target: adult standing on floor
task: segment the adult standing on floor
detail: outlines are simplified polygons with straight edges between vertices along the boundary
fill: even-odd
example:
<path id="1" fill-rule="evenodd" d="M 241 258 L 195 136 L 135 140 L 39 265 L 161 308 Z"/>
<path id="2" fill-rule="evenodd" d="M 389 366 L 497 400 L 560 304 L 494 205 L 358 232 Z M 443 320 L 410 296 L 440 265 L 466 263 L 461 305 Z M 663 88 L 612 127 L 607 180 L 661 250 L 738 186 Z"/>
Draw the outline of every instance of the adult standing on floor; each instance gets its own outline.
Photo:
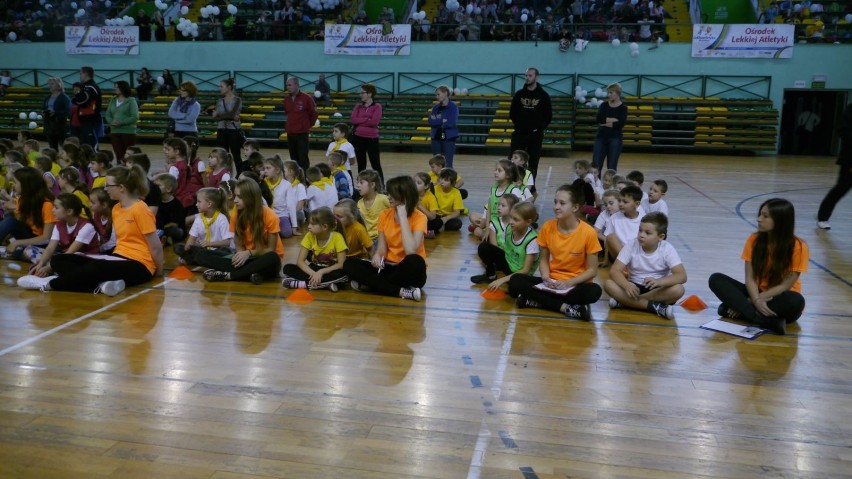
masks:
<path id="1" fill-rule="evenodd" d="M 53 77 L 48 80 L 50 94 L 45 98 L 42 109 L 44 113 L 44 129 L 50 148 L 57 150 L 67 136 L 67 124 L 70 116 L 71 100 L 64 92 L 64 87 L 63 80 L 58 77 Z"/>
<path id="2" fill-rule="evenodd" d="M 431 127 L 431 147 L 433 155 L 441 154 L 446 158 L 446 168 L 453 168 L 453 163 L 456 141 L 459 134 L 457 125 L 459 113 L 458 105 L 450 99 L 450 89 L 445 85 L 440 85 L 435 92 L 437 103 L 433 107 L 428 118 L 428 123 Z"/>
<path id="3" fill-rule="evenodd" d="M 82 66 L 79 73 L 82 86 L 79 93 L 75 95 L 72 101 L 78 108 L 78 112 L 80 124 L 80 140 L 82 144 L 87 144 L 98 150 L 98 139 L 103 133 L 103 120 L 101 115 L 102 109 L 102 98 L 100 89 L 94 80 L 94 69 L 90 66 Z"/>
<path id="4" fill-rule="evenodd" d="M 607 86 L 607 101 L 599 106 L 596 119 L 598 126 L 593 153 L 593 162 L 597 167 L 600 175 L 604 170 L 604 158 L 607 158 L 606 169 L 617 170 L 618 161 L 623 147 L 623 129 L 627 119 L 627 106 L 621 101 L 622 89 L 619 83 L 614 83 Z"/>
<path id="5" fill-rule="evenodd" d="M 106 114 L 106 121 L 110 128 L 110 141 L 116 157 L 118 164 L 123 164 L 126 151 L 131 146 L 136 144 L 137 123 L 139 119 L 138 106 L 134 97 L 129 83 L 125 81 L 119 81 L 115 83 L 115 96 L 109 103 Z"/>
<path id="6" fill-rule="evenodd" d="M 544 132 L 552 120 L 552 106 L 550 96 L 538 82 L 539 72 L 537 68 L 531 67 L 526 70 L 524 87 L 517 91 L 513 97 L 510 109 L 510 118 L 514 126 L 514 130 L 511 137 L 511 151 L 523 150 L 529 154 L 528 169 L 537 177 L 537 170 L 540 157 Z"/>
<path id="7" fill-rule="evenodd" d="M 354 126 L 351 142 L 355 150 L 359 173 L 366 168 L 367 155 L 369 155 L 370 164 L 372 169 L 379 173 L 383 184 L 384 179 L 380 161 L 379 138 L 379 132 L 378 125 L 382 117 L 382 106 L 374 101 L 377 91 L 374 85 L 368 83 L 362 85 L 359 93 L 361 101 L 354 107 L 349 120 Z"/>
<path id="8" fill-rule="evenodd" d="M 296 161 L 303 170 L 307 170 L 310 166 L 309 153 L 310 148 L 309 141 L 310 132 L 318 117 L 318 113 L 312 96 L 300 91 L 299 79 L 293 77 L 288 77 L 285 84 L 287 93 L 284 100 L 284 109 L 287 116 L 285 128 L 288 144 L 290 159 Z"/>
<path id="9" fill-rule="evenodd" d="M 243 171 L 244 167 L 241 155 L 242 144 L 240 114 L 241 110 L 241 99 L 235 94 L 235 82 L 232 77 L 219 82 L 219 92 L 221 96 L 216 102 L 212 115 L 213 119 L 217 121 L 217 145 L 232 154 L 238 172 Z"/>
<path id="10" fill-rule="evenodd" d="M 846 195 L 852 186 L 852 102 L 846 108 L 843 114 L 841 128 L 841 147 L 837 162 L 840 167 L 837 183 L 828 193 L 821 203 L 818 212 L 818 227 L 822 229 L 830 229 L 829 220 L 837 203 Z"/>
<path id="11" fill-rule="evenodd" d="M 197 136 L 198 132 L 197 123 L 197 119 L 201 110 L 201 106 L 196 99 L 197 93 L 197 87 L 191 80 L 181 83 L 179 90 L 179 95 L 171 104 L 168 114 L 169 118 L 174 121 L 174 136 L 181 138 L 188 136 Z"/>

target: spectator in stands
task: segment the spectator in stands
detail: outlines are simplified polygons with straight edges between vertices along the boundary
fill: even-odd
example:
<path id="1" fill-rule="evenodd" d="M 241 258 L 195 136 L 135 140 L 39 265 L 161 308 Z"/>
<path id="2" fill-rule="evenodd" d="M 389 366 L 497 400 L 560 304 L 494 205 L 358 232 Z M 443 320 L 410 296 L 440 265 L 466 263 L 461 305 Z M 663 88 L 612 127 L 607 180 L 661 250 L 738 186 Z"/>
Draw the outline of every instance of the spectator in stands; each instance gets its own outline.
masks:
<path id="1" fill-rule="evenodd" d="M 288 77 L 285 84 L 287 94 L 284 99 L 284 110 L 287 116 L 285 127 L 287 138 L 290 159 L 296 161 L 303 170 L 307 170 L 310 166 L 309 153 L 310 149 L 309 140 L 310 132 L 318 117 L 315 103 L 312 96 L 300 91 L 299 80 L 295 77 Z"/>
<path id="2" fill-rule="evenodd" d="M 232 77 L 219 82 L 219 91 L 222 96 L 216 101 L 215 108 L 212 112 L 212 118 L 217 121 L 217 145 L 231 153 L 239 171 L 243 171 L 243 165 L 241 159 L 241 151 L 243 142 L 240 118 L 241 106 L 241 99 L 235 93 L 235 82 Z"/>
<path id="3" fill-rule="evenodd" d="M 431 147 L 433 155 L 442 154 L 445 158 L 447 168 L 453 168 L 453 160 L 456 141 L 459 134 L 457 123 L 459 110 L 455 102 L 450 100 L 450 89 L 445 85 L 440 85 L 435 91 L 437 102 L 433 107 L 428 118 L 428 123 L 431 128 Z"/>
<path id="4" fill-rule="evenodd" d="M 384 6 L 381 13 L 378 17 L 378 23 L 388 22 L 392 24 L 394 21 L 394 16 L 388 6 Z"/>
<path id="5" fill-rule="evenodd" d="M 11 76 L 9 70 L 3 70 L 0 74 L 0 97 L 4 97 L 6 95 L 7 91 L 11 85 Z"/>
<path id="6" fill-rule="evenodd" d="M 147 68 L 143 67 L 137 79 L 137 94 L 138 100 L 143 101 L 148 100 L 148 95 L 153 89 L 154 79 Z"/>
<path id="7" fill-rule="evenodd" d="M 51 93 L 45 98 L 43 105 L 44 129 L 50 148 L 57 150 L 67 136 L 67 125 L 70 114 L 71 100 L 64 92 L 63 80 L 58 77 L 53 77 L 48 80 L 48 85 Z"/>
<path id="8" fill-rule="evenodd" d="M 169 69 L 164 69 L 161 74 L 162 82 L 160 82 L 158 78 L 159 86 L 159 91 L 160 95 L 171 95 L 175 92 L 176 88 L 175 80 L 171 73 Z"/>
<path id="9" fill-rule="evenodd" d="M 168 112 L 169 118 L 174 121 L 174 135 L 179 138 L 187 136 L 197 136 L 198 131 L 197 124 L 197 119 L 201 110 L 201 106 L 196 99 L 197 92 L 197 88 L 194 82 L 188 81 L 181 83 L 178 96 L 172 103 Z"/>
<path id="10" fill-rule="evenodd" d="M 139 29 L 139 36 L 141 41 L 151 41 L 151 23 L 150 18 L 147 13 L 142 7 L 137 11 L 136 25 Z"/>
<path id="11" fill-rule="evenodd" d="M 98 140 L 103 132 L 103 128 L 101 112 L 102 108 L 102 98 L 100 89 L 94 80 L 94 69 L 89 66 L 85 66 L 80 69 L 80 81 L 82 84 L 82 88 L 78 94 L 73 98 L 72 102 L 79 107 L 78 112 L 80 123 L 80 138 L 81 143 L 91 145 L 96 151 L 98 147 Z"/>
<path id="12" fill-rule="evenodd" d="M 540 156 L 544 132 L 552 120 L 552 108 L 550 96 L 538 82 L 539 72 L 537 68 L 531 67 L 526 70 L 524 86 L 516 92 L 513 97 L 510 109 L 510 118 L 514 126 L 511 138 L 511 151 L 524 150 L 529 154 L 528 169 L 532 172 L 533 176 L 537 176 L 537 169 Z"/>
<path id="13" fill-rule="evenodd" d="M 132 91 L 128 82 L 124 81 L 115 82 L 115 96 L 110 102 L 106 112 L 106 120 L 110 128 L 110 141 L 119 165 L 124 163 L 124 157 L 128 147 L 136 144 L 136 133 L 139 114 L 136 100 L 132 95 Z"/>
<path id="14" fill-rule="evenodd" d="M 165 21 L 160 10 L 156 10 L 151 17 L 152 42 L 153 41 L 163 42 L 166 41 L 166 32 Z"/>
<path id="15" fill-rule="evenodd" d="M 320 96 L 318 98 L 320 102 L 326 103 L 332 101 L 330 96 L 331 90 L 330 86 L 326 80 L 324 74 L 320 72 L 318 80 L 315 85 L 315 90 L 320 92 Z"/>
<path id="16" fill-rule="evenodd" d="M 363 171 L 366 167 L 367 156 L 369 155 L 370 163 L 373 170 L 379 173 L 383 183 L 384 179 L 380 161 L 379 134 L 378 125 L 382 117 L 382 106 L 375 102 L 376 90 L 374 85 L 368 83 L 361 86 L 360 93 L 361 102 L 354 107 L 349 120 L 354 126 L 351 142 L 355 150 L 358 167 L 358 172 Z"/>

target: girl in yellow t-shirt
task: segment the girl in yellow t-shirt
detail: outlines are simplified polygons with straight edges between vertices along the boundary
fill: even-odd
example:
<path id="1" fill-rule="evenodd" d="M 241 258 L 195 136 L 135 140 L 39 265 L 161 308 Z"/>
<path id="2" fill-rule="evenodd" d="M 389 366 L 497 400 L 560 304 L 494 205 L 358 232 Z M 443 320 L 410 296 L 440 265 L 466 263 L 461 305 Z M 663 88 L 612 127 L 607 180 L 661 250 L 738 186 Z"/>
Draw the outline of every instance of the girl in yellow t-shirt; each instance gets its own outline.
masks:
<path id="1" fill-rule="evenodd" d="M 282 286 L 289 289 L 303 288 L 314 289 L 330 289 L 334 292 L 338 291 L 338 284 L 349 281 L 342 268 L 347 256 L 348 248 L 343 233 L 343 228 L 335 219 L 331 209 L 323 206 L 310 212 L 308 216 L 308 231 L 302 240 L 296 264 L 285 264 L 282 270 L 284 276 Z M 311 253 L 310 262 L 307 258 Z"/>
<path id="2" fill-rule="evenodd" d="M 509 281 L 509 294 L 517 298 L 516 304 L 519 308 L 534 307 L 557 311 L 572 319 L 591 320 L 590 304 L 596 302 L 602 294 L 602 287 L 592 282 L 597 273 L 598 265 L 597 253 L 601 250 L 594 228 L 577 218 L 577 212 L 583 203 L 583 191 L 575 186 L 566 184 L 559 187 L 555 195 L 553 209 L 555 218 L 544 223 L 538 235 L 541 260 L 539 266 L 541 277 L 516 274 Z"/>
<path id="3" fill-rule="evenodd" d="M 416 208 L 427 217 L 427 228 L 426 239 L 433 239 L 436 234 L 436 229 L 440 229 L 442 223 L 437 213 L 438 205 L 430 175 L 425 172 L 418 172 L 413 176 L 419 197 L 419 201 Z"/>
<path id="4" fill-rule="evenodd" d="M 343 228 L 344 234 L 348 249 L 347 253 L 347 257 L 368 258 L 372 252 L 373 242 L 366 230 L 355 201 L 349 198 L 338 201 L 333 210 L 335 218 Z"/>

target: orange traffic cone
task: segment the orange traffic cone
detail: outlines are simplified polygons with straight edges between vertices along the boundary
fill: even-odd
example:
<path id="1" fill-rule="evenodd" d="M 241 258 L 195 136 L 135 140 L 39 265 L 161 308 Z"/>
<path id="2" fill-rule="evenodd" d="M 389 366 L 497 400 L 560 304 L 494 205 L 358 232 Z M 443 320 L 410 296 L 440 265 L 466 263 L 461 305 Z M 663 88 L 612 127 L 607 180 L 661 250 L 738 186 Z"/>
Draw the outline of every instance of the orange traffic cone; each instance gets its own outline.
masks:
<path id="1" fill-rule="evenodd" d="M 183 280 L 192 278 L 193 274 L 189 269 L 182 265 L 179 265 L 167 276 L 174 279 Z"/>
<path id="2" fill-rule="evenodd" d="M 482 297 L 489 300 L 502 300 L 507 296 L 506 293 L 499 289 L 492 291 L 485 289 L 481 294 Z"/>
<path id="3" fill-rule="evenodd" d="M 308 303 L 314 300 L 314 296 L 312 295 L 305 289 L 300 288 L 296 290 L 287 297 L 287 301 L 293 302 L 299 304 L 303 304 Z"/>
<path id="4" fill-rule="evenodd" d="M 690 311 L 701 311 L 707 308 L 707 304 L 702 301 L 699 297 L 695 295 L 691 295 L 683 300 L 679 303 L 681 307 Z"/>

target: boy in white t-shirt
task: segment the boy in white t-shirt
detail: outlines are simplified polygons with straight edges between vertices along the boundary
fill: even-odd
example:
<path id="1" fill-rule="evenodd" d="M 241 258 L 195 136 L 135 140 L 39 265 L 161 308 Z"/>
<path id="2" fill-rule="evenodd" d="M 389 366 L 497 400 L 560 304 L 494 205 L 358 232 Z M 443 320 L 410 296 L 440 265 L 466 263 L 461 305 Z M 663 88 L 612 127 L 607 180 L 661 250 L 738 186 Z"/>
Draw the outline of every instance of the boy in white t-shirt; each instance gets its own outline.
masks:
<path id="1" fill-rule="evenodd" d="M 642 197 L 642 191 L 638 186 L 630 185 L 620 190 L 619 205 L 620 211 L 610 217 L 606 224 L 606 245 L 610 254 L 615 257 L 619 254 L 625 244 L 636 238 L 639 229 L 641 217 L 645 214 L 640 208 L 640 204 Z"/>
<path id="2" fill-rule="evenodd" d="M 340 152 L 344 154 L 346 159 L 343 163 L 350 177 L 350 182 L 352 182 L 352 164 L 354 164 L 356 160 L 355 150 L 352 144 L 346 139 L 349 132 L 349 128 L 347 124 L 343 123 L 338 123 L 333 126 L 332 135 L 333 141 L 329 143 L 326 153 L 327 159 L 331 154 L 333 152 Z"/>
<path id="3" fill-rule="evenodd" d="M 647 213 L 655 212 L 659 212 L 668 216 L 669 212 L 667 204 L 663 198 L 667 191 L 667 181 L 660 179 L 654 181 L 649 189 L 647 197 L 643 197 L 641 204 L 642 209 Z"/>
<path id="4" fill-rule="evenodd" d="M 606 281 L 604 288 L 611 298 L 609 303 L 611 308 L 626 307 L 650 312 L 667 319 L 674 319 L 674 309 L 672 305 L 683 296 L 685 290 L 683 285 L 688 279 L 680 258 L 674 247 L 665 240 L 667 232 L 668 220 L 664 214 L 655 211 L 642 217 L 638 235 L 622 249 L 610 270 L 610 279 Z M 625 277 L 624 273 L 625 267 L 629 269 L 629 276 Z"/>
<path id="5" fill-rule="evenodd" d="M 603 261 L 599 263 L 599 267 L 608 267 L 610 264 L 610 259 L 606 247 L 606 236 L 608 232 L 606 228 L 609 219 L 620 210 L 619 205 L 619 199 L 620 195 L 619 191 L 612 189 L 603 193 L 602 198 L 603 202 L 601 211 L 596 220 L 594 226 L 599 241 L 604 249 L 604 254 Z"/>

